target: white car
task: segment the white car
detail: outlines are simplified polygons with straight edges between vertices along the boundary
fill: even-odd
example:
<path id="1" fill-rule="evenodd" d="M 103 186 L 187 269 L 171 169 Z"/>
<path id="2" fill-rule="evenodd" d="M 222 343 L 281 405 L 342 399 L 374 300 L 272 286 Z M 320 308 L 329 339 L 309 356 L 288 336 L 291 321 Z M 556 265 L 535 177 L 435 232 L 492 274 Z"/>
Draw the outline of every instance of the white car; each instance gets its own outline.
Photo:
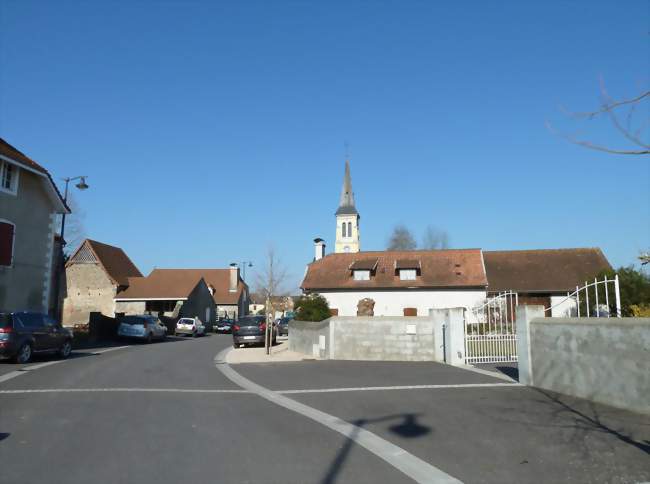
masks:
<path id="1" fill-rule="evenodd" d="M 205 335 L 206 328 L 202 322 L 199 318 L 195 317 L 196 318 L 181 318 L 177 321 L 175 331 L 176 336 L 184 334 L 187 335 L 191 335 L 194 337 Z"/>

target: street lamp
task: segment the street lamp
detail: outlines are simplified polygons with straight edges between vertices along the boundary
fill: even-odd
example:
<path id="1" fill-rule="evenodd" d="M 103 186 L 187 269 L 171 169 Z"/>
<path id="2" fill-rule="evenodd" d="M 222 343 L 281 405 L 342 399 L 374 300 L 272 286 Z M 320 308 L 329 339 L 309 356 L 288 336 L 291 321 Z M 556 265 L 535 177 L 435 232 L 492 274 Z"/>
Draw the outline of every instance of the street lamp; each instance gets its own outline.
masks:
<path id="1" fill-rule="evenodd" d="M 246 277 L 246 267 L 250 267 L 249 268 L 253 267 L 252 261 L 241 261 L 243 273 L 242 276 L 242 280 L 245 281 Z"/>
<path id="2" fill-rule="evenodd" d="M 89 186 L 86 182 L 87 176 L 79 176 L 75 177 L 62 178 L 65 181 L 64 202 L 67 203 L 68 191 L 68 186 L 71 181 L 80 180 L 75 186 L 78 189 L 83 191 L 89 188 Z M 65 211 L 62 215 L 61 234 L 62 247 L 66 244 L 64 237 L 66 215 Z"/>

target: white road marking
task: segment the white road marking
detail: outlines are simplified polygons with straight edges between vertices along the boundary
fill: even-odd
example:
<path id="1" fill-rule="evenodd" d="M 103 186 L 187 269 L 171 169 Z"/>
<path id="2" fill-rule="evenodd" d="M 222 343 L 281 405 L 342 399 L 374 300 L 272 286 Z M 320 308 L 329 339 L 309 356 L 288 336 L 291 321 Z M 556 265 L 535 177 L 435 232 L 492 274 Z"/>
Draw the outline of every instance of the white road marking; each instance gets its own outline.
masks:
<path id="1" fill-rule="evenodd" d="M 229 393 L 234 393 L 239 394 L 246 393 L 250 393 L 249 391 L 240 389 L 185 389 L 163 388 L 78 388 L 65 388 L 63 389 L 28 389 L 6 390 L 0 390 L 0 394 L 16 394 L 39 393 L 79 393 L 110 392 L 132 392 L 155 393 L 202 393 L 206 394 Z"/>
<path id="2" fill-rule="evenodd" d="M 409 453 L 400 447 L 359 426 L 347 422 L 337 417 L 308 406 L 261 386 L 247 379 L 231 368 L 225 361 L 225 357 L 232 348 L 227 348 L 219 353 L 215 358 L 215 365 L 225 376 L 238 385 L 278 405 L 293 411 L 313 420 L 341 434 L 355 442 L 385 461 L 418 483 L 437 484 L 463 484 L 459 480 L 419 458 Z"/>
<path id="3" fill-rule="evenodd" d="M 34 371 L 49 366 L 73 360 L 75 358 L 70 358 L 63 360 L 55 360 L 32 365 L 23 367 L 19 369 L 0 376 L 0 383 L 4 382 L 25 374 L 31 371 Z M 112 347 L 92 352 L 88 352 L 80 351 L 76 353 L 98 355 L 112 351 L 113 351 L 129 347 L 127 346 L 120 346 L 116 347 Z"/>
<path id="4" fill-rule="evenodd" d="M 347 392 L 368 391 L 403 390 L 426 389 L 446 389 L 469 388 L 502 387 L 518 387 L 523 385 L 516 383 L 481 383 L 479 384 L 444 384 L 397 386 L 356 387 L 344 388 L 308 389 L 282 390 L 275 391 L 276 393 L 283 394 L 323 393 Z"/>

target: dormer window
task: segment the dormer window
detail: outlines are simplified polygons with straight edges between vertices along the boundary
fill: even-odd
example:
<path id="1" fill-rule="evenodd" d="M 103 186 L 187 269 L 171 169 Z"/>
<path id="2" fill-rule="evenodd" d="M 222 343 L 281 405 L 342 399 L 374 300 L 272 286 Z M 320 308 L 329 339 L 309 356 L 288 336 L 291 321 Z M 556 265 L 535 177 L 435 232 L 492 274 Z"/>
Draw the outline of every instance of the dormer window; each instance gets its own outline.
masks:
<path id="1" fill-rule="evenodd" d="M 354 270 L 353 272 L 354 280 L 361 281 L 366 281 L 370 280 L 370 270 Z"/>
<path id="2" fill-rule="evenodd" d="M 0 191 L 2 191 L 13 194 L 16 194 L 17 189 L 18 175 L 18 168 L 14 165 L 5 161 L 0 161 Z"/>
<path id="3" fill-rule="evenodd" d="M 416 269 L 400 269 L 399 272 L 400 280 L 416 280 L 416 277 L 417 273 Z"/>
<path id="4" fill-rule="evenodd" d="M 375 259 L 364 259 L 355 261 L 351 264 L 349 268 L 352 272 L 353 280 L 360 281 L 369 281 L 373 275 L 376 270 L 378 262 L 378 259 L 374 258 Z"/>
<path id="5" fill-rule="evenodd" d="M 420 272 L 420 261 L 412 259 L 400 259 L 395 262 L 395 275 L 399 276 L 400 280 L 409 281 L 415 281 Z"/>

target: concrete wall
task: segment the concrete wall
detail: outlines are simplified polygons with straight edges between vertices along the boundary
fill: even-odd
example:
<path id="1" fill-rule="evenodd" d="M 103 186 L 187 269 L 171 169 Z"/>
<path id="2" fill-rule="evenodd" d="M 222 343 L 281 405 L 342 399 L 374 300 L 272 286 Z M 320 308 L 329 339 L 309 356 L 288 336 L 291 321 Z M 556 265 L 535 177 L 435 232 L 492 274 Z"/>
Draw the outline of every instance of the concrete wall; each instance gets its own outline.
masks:
<path id="1" fill-rule="evenodd" d="M 403 309 L 412 307 L 417 309 L 417 316 L 427 317 L 430 309 L 435 309 L 455 307 L 466 307 L 471 308 L 484 302 L 486 295 L 485 290 L 403 290 L 401 291 L 336 291 L 320 292 L 328 301 L 330 309 L 338 309 L 338 316 L 356 316 L 358 302 L 364 298 L 370 298 L 375 301 L 374 316 L 403 316 Z"/>
<path id="2" fill-rule="evenodd" d="M 63 324 L 70 325 L 88 323 L 91 312 L 97 312 L 110 317 L 114 317 L 115 311 L 115 303 L 116 287 L 105 272 L 99 263 L 75 263 L 68 266 L 65 271 L 65 282 L 66 292 L 63 303 Z"/>
<path id="3" fill-rule="evenodd" d="M 0 219 L 15 224 L 14 252 L 13 265 L 9 267 L 0 267 L 0 311 L 30 310 L 47 312 L 49 307 L 53 243 L 56 218 L 52 204 L 46 193 L 41 177 L 20 168 L 16 195 L 0 191 Z"/>
<path id="4" fill-rule="evenodd" d="M 289 349 L 313 356 L 317 350 L 321 358 L 344 360 L 407 361 L 435 361 L 437 354 L 434 335 L 434 320 L 429 317 L 340 317 L 336 316 L 319 323 L 312 323 L 293 321 L 289 323 Z"/>
<path id="5" fill-rule="evenodd" d="M 518 317 L 518 330 L 527 333 L 529 340 L 529 352 L 523 359 L 529 358 L 527 374 L 521 376 L 524 383 L 537 387 L 634 411 L 650 414 L 650 318 L 531 318 L 527 321 L 522 317 Z"/>
<path id="6" fill-rule="evenodd" d="M 289 350 L 319 358 L 327 359 L 330 358 L 329 352 L 330 346 L 330 320 L 329 319 L 319 322 L 311 322 L 297 321 L 293 320 L 289 322 Z"/>

